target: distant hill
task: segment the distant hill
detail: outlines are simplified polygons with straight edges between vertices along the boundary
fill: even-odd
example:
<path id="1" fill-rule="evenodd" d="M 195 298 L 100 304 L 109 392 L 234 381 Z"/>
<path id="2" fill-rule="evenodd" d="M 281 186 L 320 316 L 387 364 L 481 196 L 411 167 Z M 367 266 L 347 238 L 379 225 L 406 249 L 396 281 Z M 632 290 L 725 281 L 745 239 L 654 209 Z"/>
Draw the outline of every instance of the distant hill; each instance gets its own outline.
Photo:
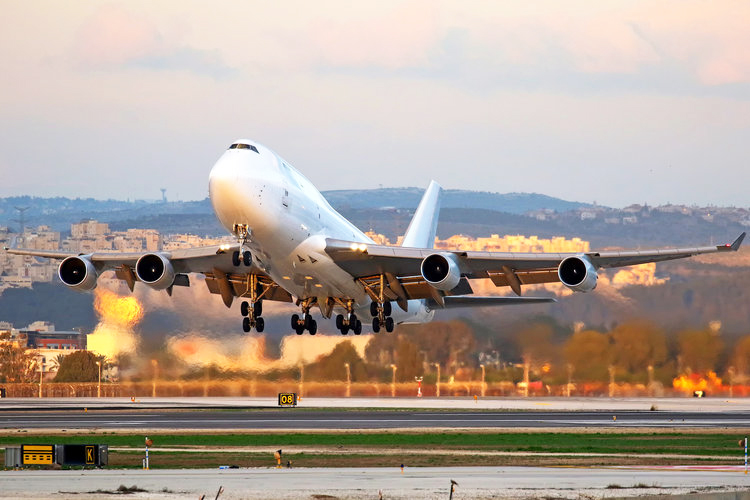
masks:
<path id="1" fill-rule="evenodd" d="M 69 231 L 70 225 L 85 219 L 93 219 L 109 223 L 114 230 L 137 227 L 157 229 L 161 231 L 179 232 L 188 231 L 191 225 L 190 220 L 197 220 L 199 224 L 193 226 L 192 232 L 202 234 L 224 233 L 215 218 L 209 199 L 184 202 L 166 202 L 150 200 L 123 201 L 119 200 L 74 199 L 61 197 L 47 198 L 21 196 L 0 199 L 0 226 L 7 226 L 17 230 L 19 226 L 17 207 L 28 207 L 24 214 L 25 226 L 47 225 L 58 231 Z M 519 214 L 532 210 L 547 209 L 563 212 L 588 206 L 587 204 L 567 201 L 539 194 L 513 193 L 504 194 L 458 190 L 448 190 L 443 193 L 442 208 L 477 209 Z M 424 191 L 420 188 L 385 188 L 365 190 L 339 190 L 322 192 L 336 210 L 364 209 L 373 210 L 388 208 L 412 210 L 416 208 Z"/>
<path id="2" fill-rule="evenodd" d="M 490 210 L 515 214 L 521 214 L 532 210 L 547 209 L 562 212 L 579 209 L 591 205 L 584 203 L 567 201 L 545 195 L 533 193 L 509 193 L 505 194 L 462 190 L 444 190 L 441 204 L 443 208 L 461 208 Z M 425 189 L 412 188 L 387 188 L 367 190 L 336 190 L 322 192 L 327 200 L 335 207 L 359 209 L 396 208 L 416 209 Z"/>

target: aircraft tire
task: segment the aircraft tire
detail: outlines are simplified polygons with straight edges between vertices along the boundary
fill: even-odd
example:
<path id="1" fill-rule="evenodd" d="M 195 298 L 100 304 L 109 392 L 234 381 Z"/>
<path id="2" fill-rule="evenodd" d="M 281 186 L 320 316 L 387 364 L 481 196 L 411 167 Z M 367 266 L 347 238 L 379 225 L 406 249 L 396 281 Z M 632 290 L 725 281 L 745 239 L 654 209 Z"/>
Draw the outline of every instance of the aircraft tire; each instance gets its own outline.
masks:
<path id="1" fill-rule="evenodd" d="M 356 335 L 360 335 L 362 331 L 362 324 L 360 320 L 357 320 L 355 327 L 353 329 L 354 334 Z"/>
<path id="2" fill-rule="evenodd" d="M 387 332 L 389 333 L 393 332 L 394 328 L 394 322 L 392 317 L 387 317 L 385 323 L 385 327 Z"/>
<path id="3" fill-rule="evenodd" d="M 302 335 L 304 331 L 304 329 L 298 327 L 294 329 L 297 335 Z"/>
<path id="4" fill-rule="evenodd" d="M 342 314 L 338 314 L 336 317 L 335 322 L 336 328 L 340 330 L 342 330 L 343 326 L 343 316 Z"/>
<path id="5" fill-rule="evenodd" d="M 237 267 L 239 266 L 241 262 L 240 255 L 239 251 L 234 251 L 232 255 L 232 262 L 233 266 Z"/>
<path id="6" fill-rule="evenodd" d="M 341 333 L 344 335 L 347 335 L 349 331 L 349 326 L 347 325 L 343 325 L 341 329 Z"/>
<path id="7" fill-rule="evenodd" d="M 392 313 L 392 306 L 390 301 L 386 301 L 383 305 L 384 315 L 386 316 L 390 316 Z"/>
<path id="8" fill-rule="evenodd" d="M 372 317 L 378 316 L 378 306 L 376 302 L 371 302 L 370 307 L 370 313 Z"/>
<path id="9" fill-rule="evenodd" d="M 313 319 L 311 319 L 309 323 L 308 330 L 310 334 L 311 335 L 315 335 L 317 332 L 317 321 Z"/>
<path id="10" fill-rule="evenodd" d="M 297 330 L 300 328 L 299 321 L 299 315 L 294 313 L 291 317 L 291 325 L 293 330 Z"/>
<path id="11" fill-rule="evenodd" d="M 248 267 L 252 265 L 252 256 L 250 251 L 244 251 L 242 255 L 242 260 L 244 265 Z"/>
<path id="12" fill-rule="evenodd" d="M 253 304 L 254 314 L 257 318 L 258 317 L 262 315 L 262 301 L 258 300 Z"/>
<path id="13" fill-rule="evenodd" d="M 244 316 L 248 316 L 249 312 L 249 305 L 247 301 L 243 301 L 240 308 L 241 310 L 241 315 Z"/>
<path id="14" fill-rule="evenodd" d="M 255 328 L 258 333 L 259 333 L 263 332 L 264 328 L 264 319 L 261 317 L 257 317 L 256 322 Z"/>
<path id="15" fill-rule="evenodd" d="M 378 317 L 374 317 L 372 321 L 372 328 L 374 333 L 378 333 L 380 330 L 380 321 Z"/>
<path id="16" fill-rule="evenodd" d="M 251 328 L 250 322 L 250 318 L 246 317 L 244 318 L 243 319 L 242 325 L 243 327 L 243 331 L 246 333 L 250 332 Z"/>

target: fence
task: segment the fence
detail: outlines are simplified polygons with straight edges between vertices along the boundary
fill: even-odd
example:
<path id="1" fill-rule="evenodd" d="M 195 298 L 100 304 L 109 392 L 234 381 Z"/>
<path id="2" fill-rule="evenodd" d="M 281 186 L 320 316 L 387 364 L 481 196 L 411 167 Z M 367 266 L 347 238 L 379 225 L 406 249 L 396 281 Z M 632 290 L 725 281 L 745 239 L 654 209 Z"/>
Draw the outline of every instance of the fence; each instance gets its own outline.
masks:
<path id="1" fill-rule="evenodd" d="M 111 383 L 101 383 L 101 393 L 102 397 L 230 397 L 274 397 L 280 392 L 295 392 L 305 397 L 345 397 L 348 391 L 352 397 L 389 397 L 394 393 L 400 397 L 415 397 L 417 393 L 417 382 L 410 382 L 393 384 L 380 382 L 352 382 L 347 392 L 347 383 L 342 381 L 322 382 L 313 381 L 285 380 L 274 381 L 246 379 L 230 379 L 226 380 L 195 380 L 189 381 L 167 380 Z M 43 382 L 41 394 L 45 398 L 80 397 L 97 397 L 97 383 L 65 383 Z M 669 388 L 655 387 L 649 388 L 641 384 L 615 384 L 613 395 L 620 397 L 685 397 L 693 394 Z M 461 382 L 440 382 L 440 397 L 469 397 L 482 394 L 481 382 L 477 381 Z M 524 393 L 511 381 L 486 383 L 484 395 L 497 397 L 518 397 Z M 22 384 L 1 384 L 7 398 L 39 397 L 39 383 L 26 383 Z M 570 396 L 608 396 L 610 385 L 602 383 L 586 383 L 571 387 Z M 745 397 L 750 395 L 750 385 L 733 385 L 707 390 L 707 396 L 724 396 Z M 529 396 L 564 396 L 568 394 L 566 385 L 553 386 L 538 385 L 530 387 Z M 422 384 L 422 394 L 426 397 L 436 397 L 436 384 Z"/>

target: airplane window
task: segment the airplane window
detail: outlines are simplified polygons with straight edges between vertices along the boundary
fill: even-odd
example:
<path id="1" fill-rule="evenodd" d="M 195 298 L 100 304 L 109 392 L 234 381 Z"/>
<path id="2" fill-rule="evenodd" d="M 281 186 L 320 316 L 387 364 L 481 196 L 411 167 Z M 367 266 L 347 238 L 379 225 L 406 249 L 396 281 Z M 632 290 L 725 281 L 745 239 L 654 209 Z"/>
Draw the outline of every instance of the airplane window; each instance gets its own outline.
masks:
<path id="1" fill-rule="evenodd" d="M 249 149 L 257 153 L 259 153 L 258 149 L 253 145 L 246 144 L 240 143 L 235 143 L 230 146 L 229 149 Z"/>

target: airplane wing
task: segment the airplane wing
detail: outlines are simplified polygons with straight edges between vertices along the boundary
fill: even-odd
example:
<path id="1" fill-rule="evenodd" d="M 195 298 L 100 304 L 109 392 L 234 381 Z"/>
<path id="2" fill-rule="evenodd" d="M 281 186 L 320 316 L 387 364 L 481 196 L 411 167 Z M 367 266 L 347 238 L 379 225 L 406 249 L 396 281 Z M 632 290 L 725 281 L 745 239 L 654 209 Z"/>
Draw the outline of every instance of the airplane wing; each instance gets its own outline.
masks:
<path id="1" fill-rule="evenodd" d="M 451 296 L 472 294 L 468 279 L 488 278 L 497 286 L 509 286 L 517 295 L 521 295 L 521 285 L 562 281 L 560 275 L 570 276 L 570 283 L 563 283 L 577 291 L 589 291 L 596 286 L 596 270 L 677 259 L 709 253 L 737 251 L 745 236 L 744 231 L 732 244 L 697 247 L 647 250 L 572 253 L 523 253 L 501 252 L 445 251 L 428 248 L 411 248 L 364 244 L 332 239 L 326 239 L 326 251 L 338 265 L 371 289 L 376 288 L 381 275 L 385 276 L 388 289 L 384 292 L 388 298 L 403 304 L 403 300 L 425 298 L 434 300 L 437 304 L 446 306 L 453 299 L 445 300 Z M 423 274 L 421 266 L 426 257 L 442 255 L 442 271 L 448 272 L 453 265 L 457 282 L 454 288 L 440 290 L 428 281 Z"/>
<path id="2" fill-rule="evenodd" d="M 292 296 L 276 283 L 257 265 L 236 267 L 232 261 L 232 254 L 239 249 L 239 244 L 232 245 L 218 245 L 157 252 L 167 259 L 173 268 L 175 275 L 173 286 L 189 286 L 188 273 L 200 273 L 206 276 L 205 282 L 210 292 L 220 295 L 228 308 L 235 297 L 249 297 L 253 283 L 261 289 L 262 299 L 285 302 L 292 302 Z M 126 282 L 132 292 L 138 277 L 134 269 L 138 260 L 149 252 L 118 253 L 112 252 L 96 252 L 85 255 L 99 274 L 108 270 L 113 270 L 118 278 Z M 56 259 L 85 256 L 79 253 L 47 250 L 4 248 L 10 254 Z M 171 286 L 166 288 L 171 295 Z"/>

